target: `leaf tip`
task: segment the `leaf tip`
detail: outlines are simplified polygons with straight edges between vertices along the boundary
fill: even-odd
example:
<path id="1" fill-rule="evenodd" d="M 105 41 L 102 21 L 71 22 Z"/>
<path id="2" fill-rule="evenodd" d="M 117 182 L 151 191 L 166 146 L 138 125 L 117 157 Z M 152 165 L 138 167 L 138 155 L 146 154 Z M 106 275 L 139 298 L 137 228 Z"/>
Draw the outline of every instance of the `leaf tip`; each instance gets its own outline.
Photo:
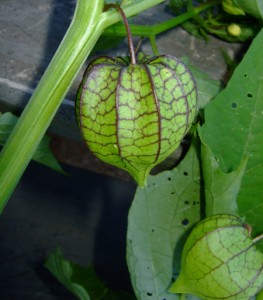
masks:
<path id="1" fill-rule="evenodd" d="M 184 282 L 184 279 L 181 274 L 180 274 L 178 278 L 176 280 L 171 286 L 169 289 L 169 292 L 172 293 L 176 293 L 181 294 L 190 293 L 189 288 L 188 290 Z"/>

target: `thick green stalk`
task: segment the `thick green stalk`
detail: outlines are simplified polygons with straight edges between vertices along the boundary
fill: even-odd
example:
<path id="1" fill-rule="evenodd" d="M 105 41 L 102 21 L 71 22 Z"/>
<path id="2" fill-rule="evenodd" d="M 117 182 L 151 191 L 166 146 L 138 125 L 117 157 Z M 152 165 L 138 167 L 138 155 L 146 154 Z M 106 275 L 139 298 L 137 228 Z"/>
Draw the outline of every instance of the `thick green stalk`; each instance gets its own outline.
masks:
<path id="1" fill-rule="evenodd" d="M 9 198 L 28 164 L 31 159 L 33 154 L 54 116 L 58 108 L 84 62 L 104 29 L 120 20 L 119 15 L 115 12 L 102 13 L 104 2 L 103 0 L 78 0 L 73 20 L 60 46 L 30 100 L 0 155 L 0 213 L 2 212 Z M 124 9 L 127 15 L 130 16 L 159 3 L 164 0 L 143 0 L 138 4 L 131 5 Z"/>
<path id="2" fill-rule="evenodd" d="M 95 43 L 101 32 L 95 27 L 98 23 L 98 18 L 102 11 L 103 7 L 103 0 L 98 1 L 94 0 L 89 1 L 81 0 L 77 4 L 75 14 L 72 23 L 55 55 L 20 118 L 16 126 L 1 153 L 0 162 L 0 211 L 4 209 L 5 204 L 29 162 L 44 133 L 49 125 L 64 96 L 86 56 L 88 51 Z"/>

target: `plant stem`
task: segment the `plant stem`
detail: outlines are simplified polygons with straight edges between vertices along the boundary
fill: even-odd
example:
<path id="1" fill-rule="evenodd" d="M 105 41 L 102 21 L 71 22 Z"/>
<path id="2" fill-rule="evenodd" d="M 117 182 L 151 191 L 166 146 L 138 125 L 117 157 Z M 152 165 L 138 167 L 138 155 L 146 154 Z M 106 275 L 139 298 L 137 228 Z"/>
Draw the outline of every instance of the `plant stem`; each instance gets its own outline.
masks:
<path id="1" fill-rule="evenodd" d="M 80 0 L 77 3 L 75 14 L 72 22 L 60 46 L 43 76 L 29 102 L 18 121 L 16 126 L 1 153 L 0 162 L 0 213 L 3 209 L 6 202 L 25 169 L 44 134 L 67 91 L 68 87 L 74 79 L 81 66 L 82 62 L 93 46 L 100 35 L 101 29 L 95 28 L 95 24 L 97 24 L 98 18 L 102 11 L 103 7 L 103 0 L 98 1 L 94 0 L 90 1 Z"/>
<path id="2" fill-rule="evenodd" d="M 158 50 L 155 36 L 153 35 L 154 36 L 149 36 L 149 38 L 151 45 L 154 55 L 159 55 L 159 54 Z"/>
<path id="3" fill-rule="evenodd" d="M 16 186 L 25 169 L 32 158 L 33 154 L 54 116 L 65 95 L 103 30 L 109 26 L 119 21 L 119 14 L 110 12 L 102 13 L 104 0 L 78 0 L 74 16 L 71 24 L 60 46 L 27 105 L 22 114 L 0 155 L 0 213 L 2 212 L 9 198 Z M 163 2 L 163 0 L 143 0 L 138 4 L 130 5 L 124 8 L 126 15 L 130 16 L 159 3 Z"/>
<path id="4" fill-rule="evenodd" d="M 148 37 L 157 35 L 170 29 L 181 24 L 197 15 L 201 12 L 208 9 L 212 6 L 215 5 L 215 2 L 209 2 L 209 3 L 193 8 L 192 10 L 185 13 L 169 20 L 163 22 L 159 24 L 151 25 L 140 25 L 130 24 L 131 33 L 136 36 L 141 36 Z M 115 26 L 111 28 L 107 28 L 103 33 L 103 35 L 109 35 L 122 36 L 126 36 L 126 32 L 125 27 L 121 24 L 116 24 Z"/>

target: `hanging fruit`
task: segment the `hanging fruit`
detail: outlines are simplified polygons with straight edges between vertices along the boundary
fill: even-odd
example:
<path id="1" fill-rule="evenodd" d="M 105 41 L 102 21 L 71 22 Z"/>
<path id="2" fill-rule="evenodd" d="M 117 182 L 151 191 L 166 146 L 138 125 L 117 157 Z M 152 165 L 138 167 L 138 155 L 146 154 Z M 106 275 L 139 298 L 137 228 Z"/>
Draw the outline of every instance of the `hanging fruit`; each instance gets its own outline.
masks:
<path id="1" fill-rule="evenodd" d="M 191 232 L 186 242 L 183 250 L 181 271 L 177 279 L 170 289 L 171 293 L 186 293 L 197 295 L 200 299 L 211 300 L 219 299 L 232 300 L 249 300 L 259 292 L 263 287 L 263 254 L 256 247 L 256 242 L 263 237 L 263 235 L 254 239 L 251 238 L 251 227 L 245 224 L 238 217 L 231 215 L 215 215 L 200 222 Z"/>
<path id="2" fill-rule="evenodd" d="M 130 30 L 126 16 L 119 6 L 112 4 L 106 8 L 116 8 L 121 14 L 127 30 L 130 56 L 113 58 L 105 56 L 97 58 L 90 63 L 86 70 L 78 91 L 76 99 L 76 114 L 83 137 L 89 148 L 98 158 L 105 162 L 118 167 L 130 173 L 140 186 L 145 186 L 147 177 L 152 168 L 174 152 L 189 129 L 195 117 L 197 100 L 197 93 L 195 81 L 189 70 L 179 59 L 169 55 L 163 55 L 151 57 L 140 53 L 136 56 Z"/>

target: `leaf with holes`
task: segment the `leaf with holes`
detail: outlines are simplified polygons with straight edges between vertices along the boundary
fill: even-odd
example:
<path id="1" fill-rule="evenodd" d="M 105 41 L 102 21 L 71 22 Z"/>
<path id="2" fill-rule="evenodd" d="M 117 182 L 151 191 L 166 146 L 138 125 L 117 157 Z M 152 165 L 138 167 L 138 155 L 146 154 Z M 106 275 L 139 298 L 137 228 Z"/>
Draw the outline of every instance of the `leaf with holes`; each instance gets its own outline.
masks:
<path id="1" fill-rule="evenodd" d="M 142 300 L 157 299 L 175 300 L 180 298 L 169 293 L 168 290 L 172 282 L 172 278 L 176 278 L 179 273 L 181 252 L 186 236 L 191 228 L 200 218 L 200 175 L 199 160 L 197 152 L 197 141 L 194 140 L 185 158 L 178 167 L 171 171 L 167 171 L 155 176 L 149 176 L 148 184 L 145 189 L 138 188 L 131 208 L 129 214 L 128 222 L 127 245 L 127 260 L 134 290 L 138 299 Z"/>
<path id="2" fill-rule="evenodd" d="M 262 214 L 263 216 L 263 187 L 262 183 L 263 173 L 263 124 L 262 120 L 263 104 L 263 62 L 262 58 L 263 38 L 263 28 L 254 40 L 248 51 L 240 64 L 236 69 L 226 88 L 210 103 L 205 107 L 205 123 L 200 132 L 202 139 L 211 149 L 219 164 L 221 170 L 227 173 L 237 169 L 243 160 L 248 159 L 247 164 L 237 199 L 239 214 L 246 217 L 246 221 L 252 225 L 256 234 L 263 231 Z"/>

